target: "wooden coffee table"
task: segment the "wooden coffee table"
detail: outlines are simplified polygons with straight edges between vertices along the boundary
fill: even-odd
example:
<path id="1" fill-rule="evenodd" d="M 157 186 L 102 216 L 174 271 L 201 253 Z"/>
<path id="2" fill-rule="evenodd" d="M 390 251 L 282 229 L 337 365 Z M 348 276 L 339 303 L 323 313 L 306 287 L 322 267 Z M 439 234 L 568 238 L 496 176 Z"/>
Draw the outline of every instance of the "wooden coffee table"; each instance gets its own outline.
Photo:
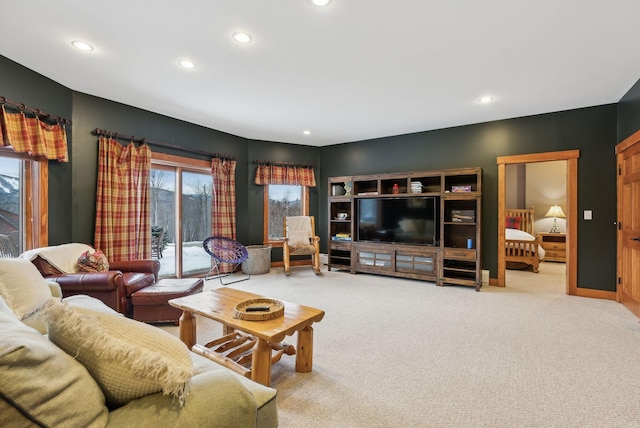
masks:
<path id="1" fill-rule="evenodd" d="M 263 321 L 247 321 L 234 318 L 234 306 L 243 301 L 263 297 L 255 294 L 227 287 L 222 287 L 217 289 L 170 300 L 169 304 L 183 311 L 180 321 L 180 339 L 192 350 L 234 370 L 266 386 L 270 385 L 271 364 L 279 360 L 282 353 L 296 354 L 296 372 L 311 372 L 313 359 L 313 323 L 321 321 L 324 316 L 324 311 L 290 302 L 284 301 L 284 315 L 274 319 Z M 215 340 L 204 346 L 196 344 L 196 324 L 194 315 L 199 315 L 220 322 L 223 326 L 223 338 Z M 249 346 L 252 350 L 247 358 L 236 361 L 212 349 L 215 345 L 226 350 L 235 346 L 239 354 Z M 292 336 L 297 332 L 297 344 L 295 351 L 291 345 L 282 343 L 286 336 Z M 251 365 L 250 369 L 243 368 L 242 363 L 249 361 Z M 277 351 L 276 356 L 272 358 L 272 349 Z M 243 336 L 237 332 L 245 332 Z"/>

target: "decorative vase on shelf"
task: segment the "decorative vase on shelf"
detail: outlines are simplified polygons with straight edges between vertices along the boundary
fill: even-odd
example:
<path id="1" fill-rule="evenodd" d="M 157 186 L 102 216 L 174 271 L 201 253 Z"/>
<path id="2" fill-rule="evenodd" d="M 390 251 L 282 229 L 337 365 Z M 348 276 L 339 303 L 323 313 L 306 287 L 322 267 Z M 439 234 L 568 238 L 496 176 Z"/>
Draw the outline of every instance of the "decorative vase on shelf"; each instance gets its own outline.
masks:
<path id="1" fill-rule="evenodd" d="M 351 182 L 346 182 L 344 183 L 345 195 L 349 196 L 351 193 L 352 187 Z"/>

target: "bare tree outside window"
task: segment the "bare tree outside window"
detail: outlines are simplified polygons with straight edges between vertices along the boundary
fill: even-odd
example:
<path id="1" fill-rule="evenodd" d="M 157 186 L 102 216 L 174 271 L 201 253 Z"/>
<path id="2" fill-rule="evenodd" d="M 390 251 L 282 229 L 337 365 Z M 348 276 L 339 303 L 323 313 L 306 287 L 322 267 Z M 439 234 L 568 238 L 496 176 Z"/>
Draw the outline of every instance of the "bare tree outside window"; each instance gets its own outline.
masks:
<path id="1" fill-rule="evenodd" d="M 0 253 L 0 257 L 17 257 L 22 248 L 21 238 L 20 240 L 22 217 L 24 210 L 20 203 L 21 199 L 22 183 L 20 172 L 22 168 L 22 161 L 20 159 L 0 157 L 0 239 L 7 240 L 7 245 L 2 247 Z M 9 247 L 13 248 L 13 251 L 6 251 Z"/>
<path id="2" fill-rule="evenodd" d="M 150 170 L 151 212 L 151 224 L 155 227 L 160 227 L 164 229 L 166 239 L 170 242 L 175 242 L 174 229 L 175 231 L 175 217 L 174 213 L 175 205 L 175 173 L 171 171 L 156 169 Z"/>
<path id="3" fill-rule="evenodd" d="M 39 186 L 42 176 L 47 176 L 48 166 L 48 161 L 40 157 L 33 157 L 27 154 L 15 153 L 11 147 L 0 148 L 0 239 L 3 244 L 0 257 L 14 257 L 26 250 L 47 245 L 46 235 L 48 228 L 48 190 L 46 186 Z"/>
<path id="4" fill-rule="evenodd" d="M 160 260 L 161 264 L 160 277 L 172 276 L 176 275 L 175 257 L 171 257 L 175 252 L 175 194 L 176 172 L 172 170 L 158 169 L 152 168 L 150 172 L 150 191 L 151 197 L 150 206 L 150 212 L 152 229 L 152 233 L 160 234 L 160 229 L 164 230 L 163 249 L 163 258 Z"/>
<path id="5" fill-rule="evenodd" d="M 211 226 L 212 193 L 213 185 L 212 180 L 210 175 L 206 176 L 202 174 L 186 172 L 183 175 L 183 214 L 182 225 L 183 241 L 187 242 L 196 241 L 200 243 L 207 237 L 210 236 Z"/>
<path id="6" fill-rule="evenodd" d="M 203 240 L 211 234 L 211 210 L 213 183 L 210 172 L 186 171 L 186 169 L 161 166 L 150 171 L 151 195 L 151 213 L 152 233 L 160 228 L 164 229 L 166 243 L 162 252 L 160 276 L 165 277 L 176 275 L 177 266 L 181 267 L 180 276 L 186 276 L 209 272 L 211 265 L 211 259 L 206 253 L 202 245 Z M 181 238 L 180 246 L 181 250 L 176 251 L 176 224 L 181 224 L 180 234 Z M 180 177 L 181 189 L 176 193 L 176 184 Z M 181 208 L 179 216 L 175 209 L 178 203 Z"/>
<path id="7" fill-rule="evenodd" d="M 268 221 L 268 237 L 269 241 L 273 241 L 282 240 L 284 236 L 283 223 L 285 216 L 294 216 L 305 215 L 304 211 L 303 196 L 304 186 L 296 185 L 268 185 L 269 196 Z"/>
<path id="8" fill-rule="evenodd" d="M 211 270 L 211 258 L 204 252 L 203 243 L 204 239 L 211 235 L 211 219 L 213 183 L 211 174 L 187 171 L 182 171 L 182 178 L 182 250 L 183 274 L 188 275 L 205 274 Z"/>

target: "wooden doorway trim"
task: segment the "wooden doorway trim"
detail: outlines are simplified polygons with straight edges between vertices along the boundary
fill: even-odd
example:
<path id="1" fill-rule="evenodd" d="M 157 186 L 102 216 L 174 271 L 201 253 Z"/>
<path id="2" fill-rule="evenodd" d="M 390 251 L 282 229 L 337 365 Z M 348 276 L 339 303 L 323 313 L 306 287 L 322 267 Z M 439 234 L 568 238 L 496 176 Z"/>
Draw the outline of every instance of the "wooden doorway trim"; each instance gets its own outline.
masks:
<path id="1" fill-rule="evenodd" d="M 498 169 L 498 271 L 497 286 L 505 286 L 506 269 L 505 250 L 505 221 L 506 199 L 506 164 L 519 164 L 554 161 L 567 161 L 566 176 L 567 216 L 567 228 L 566 241 L 567 249 L 566 272 L 566 293 L 570 295 L 577 295 L 577 238 L 578 208 L 577 204 L 578 192 L 578 166 L 579 150 L 564 151 L 497 157 Z"/>

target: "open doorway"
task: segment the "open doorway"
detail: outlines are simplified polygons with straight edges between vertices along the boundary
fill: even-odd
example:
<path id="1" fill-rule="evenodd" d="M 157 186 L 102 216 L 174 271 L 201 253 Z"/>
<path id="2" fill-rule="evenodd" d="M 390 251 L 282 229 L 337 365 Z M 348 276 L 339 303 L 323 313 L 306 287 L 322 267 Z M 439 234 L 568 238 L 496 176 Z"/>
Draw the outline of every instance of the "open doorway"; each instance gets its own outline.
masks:
<path id="1" fill-rule="evenodd" d="M 518 164 L 506 164 L 506 228 L 505 233 L 506 245 L 510 247 L 506 262 L 505 282 L 510 287 L 521 287 L 522 291 L 545 290 L 557 293 L 565 293 L 566 263 L 566 216 L 562 210 L 566 211 L 566 160 Z M 524 246 L 519 245 L 520 239 L 532 243 Z"/>
<path id="2" fill-rule="evenodd" d="M 577 287 L 577 168 L 578 150 L 551 152 L 534 154 L 497 157 L 498 172 L 498 277 L 496 286 L 506 286 L 505 233 L 505 216 L 507 199 L 506 184 L 506 165 L 523 164 L 553 161 L 566 161 L 566 273 L 566 281 L 565 290 L 567 294 L 575 295 Z"/>

